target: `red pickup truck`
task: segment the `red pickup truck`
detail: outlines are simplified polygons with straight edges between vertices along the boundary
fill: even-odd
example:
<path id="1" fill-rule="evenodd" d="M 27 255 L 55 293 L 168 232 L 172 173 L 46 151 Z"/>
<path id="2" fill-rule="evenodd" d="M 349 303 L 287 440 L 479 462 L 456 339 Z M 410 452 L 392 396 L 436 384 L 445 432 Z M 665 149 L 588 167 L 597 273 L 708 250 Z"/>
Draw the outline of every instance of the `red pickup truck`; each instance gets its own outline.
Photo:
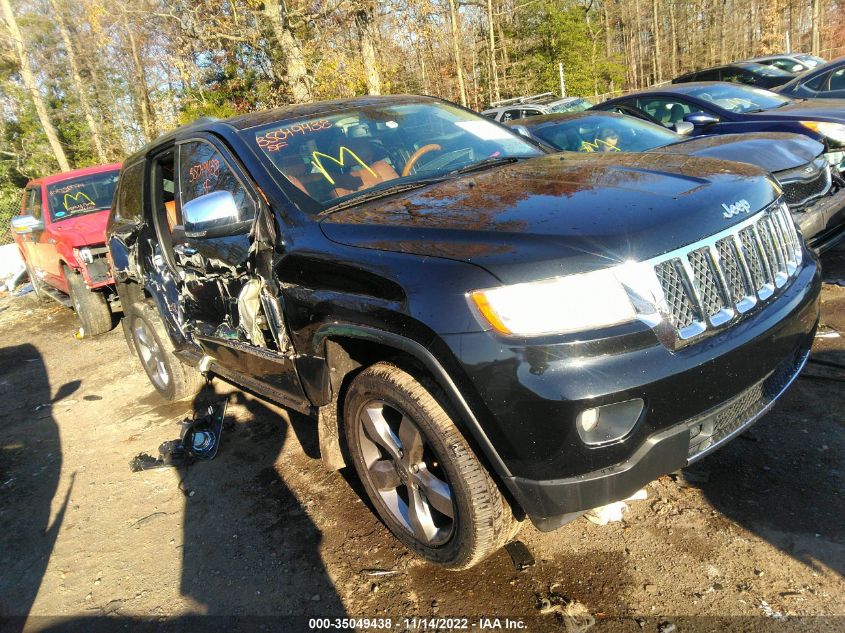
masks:
<path id="1" fill-rule="evenodd" d="M 66 172 L 30 181 L 26 186 L 21 205 L 21 214 L 12 219 L 12 229 L 37 297 L 41 299 L 50 297 L 76 310 L 84 335 L 102 334 L 112 328 L 112 305 L 118 301 L 105 246 L 105 230 L 121 164 L 115 163 Z"/>

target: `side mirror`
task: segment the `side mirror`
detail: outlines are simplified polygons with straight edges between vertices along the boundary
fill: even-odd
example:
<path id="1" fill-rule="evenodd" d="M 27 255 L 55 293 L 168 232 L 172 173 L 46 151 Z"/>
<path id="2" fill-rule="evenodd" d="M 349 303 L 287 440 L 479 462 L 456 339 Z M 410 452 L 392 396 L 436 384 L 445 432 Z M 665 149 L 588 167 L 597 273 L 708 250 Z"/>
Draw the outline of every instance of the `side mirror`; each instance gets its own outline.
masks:
<path id="1" fill-rule="evenodd" d="M 674 124 L 675 130 L 678 134 L 683 135 L 687 135 L 691 134 L 694 130 L 695 126 L 690 122 L 683 120 L 684 121 L 679 121 Z"/>
<path id="2" fill-rule="evenodd" d="M 22 215 L 11 218 L 11 226 L 14 233 L 22 235 L 44 230 L 45 226 L 43 221 L 38 219 L 31 215 Z"/>
<path id="3" fill-rule="evenodd" d="M 252 220 L 240 220 L 239 211 L 231 192 L 221 190 L 212 192 L 198 197 L 186 203 L 182 208 L 185 237 L 199 239 L 239 235 L 249 232 Z"/>
<path id="4" fill-rule="evenodd" d="M 533 138 L 527 128 L 523 125 L 513 125 L 512 128 L 521 135 L 528 138 Z"/>
<path id="5" fill-rule="evenodd" d="M 795 73 L 799 73 L 805 70 L 804 66 L 800 64 L 796 64 L 791 68 L 791 72 Z"/>
<path id="6" fill-rule="evenodd" d="M 717 117 L 703 112 L 694 112 L 696 113 L 691 113 L 683 117 L 683 121 L 690 123 L 695 127 L 706 127 L 717 123 L 721 120 Z"/>

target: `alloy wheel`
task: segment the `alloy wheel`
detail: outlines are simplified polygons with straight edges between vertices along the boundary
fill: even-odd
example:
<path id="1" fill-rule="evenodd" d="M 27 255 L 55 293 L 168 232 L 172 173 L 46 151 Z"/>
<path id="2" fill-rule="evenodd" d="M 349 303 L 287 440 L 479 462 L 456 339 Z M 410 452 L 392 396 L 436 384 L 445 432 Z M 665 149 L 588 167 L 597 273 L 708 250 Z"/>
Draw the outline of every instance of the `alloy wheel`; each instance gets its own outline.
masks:
<path id="1" fill-rule="evenodd" d="M 158 389 L 164 390 L 170 382 L 170 378 L 162 351 L 154 335 L 142 319 L 136 319 L 133 329 L 133 334 L 142 363 L 149 377 Z"/>
<path id="2" fill-rule="evenodd" d="M 447 542 L 454 532 L 456 521 L 456 512 L 451 489 L 444 469 L 422 432 L 411 418 L 383 401 L 371 400 L 359 409 L 357 431 L 365 468 L 365 475 L 392 516 L 397 521 L 420 542 L 428 546 L 438 546 Z"/>

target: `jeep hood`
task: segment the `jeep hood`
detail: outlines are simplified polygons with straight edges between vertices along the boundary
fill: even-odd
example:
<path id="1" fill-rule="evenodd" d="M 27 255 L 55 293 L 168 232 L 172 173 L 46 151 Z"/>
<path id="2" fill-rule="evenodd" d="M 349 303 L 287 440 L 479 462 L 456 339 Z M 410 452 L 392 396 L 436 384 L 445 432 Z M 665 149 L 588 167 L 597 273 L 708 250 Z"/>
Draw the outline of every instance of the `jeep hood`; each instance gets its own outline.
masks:
<path id="1" fill-rule="evenodd" d="M 746 133 L 742 134 L 714 135 L 696 137 L 652 150 L 656 153 L 668 153 L 744 162 L 750 161 L 772 173 L 793 169 L 811 162 L 824 151 L 824 145 L 806 136 L 787 133 Z"/>
<path id="2" fill-rule="evenodd" d="M 108 209 L 74 217 L 72 216 L 54 221 L 50 230 L 55 233 L 57 238 L 73 247 L 78 247 L 104 244 L 109 213 Z"/>
<path id="3" fill-rule="evenodd" d="M 336 242 L 356 247 L 453 259 L 478 264 L 507 284 L 598 269 L 630 260 L 645 260 L 715 233 L 745 219 L 743 214 L 725 220 L 723 207 L 745 199 L 754 212 L 774 200 L 776 191 L 761 169 L 748 165 L 687 156 L 656 154 L 593 154 L 563 153 L 526 160 L 430 185 L 414 191 L 340 210 L 327 216 L 320 224 L 325 236 Z"/>

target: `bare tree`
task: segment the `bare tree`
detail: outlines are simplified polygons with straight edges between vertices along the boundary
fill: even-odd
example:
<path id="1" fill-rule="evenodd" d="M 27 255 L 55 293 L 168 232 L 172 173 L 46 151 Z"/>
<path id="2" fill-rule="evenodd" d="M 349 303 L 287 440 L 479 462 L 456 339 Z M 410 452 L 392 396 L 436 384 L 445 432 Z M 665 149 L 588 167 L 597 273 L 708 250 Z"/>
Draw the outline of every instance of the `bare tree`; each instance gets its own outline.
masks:
<path id="1" fill-rule="evenodd" d="M 460 95 L 460 102 L 462 106 L 466 107 L 468 103 L 467 93 L 464 76 L 463 63 L 461 52 L 461 44 L 459 40 L 458 12 L 456 5 L 456 0 L 449 0 L 449 8 L 451 31 L 455 64 L 456 74 L 458 82 Z"/>
<path id="2" fill-rule="evenodd" d="M 285 58 L 286 66 L 286 81 L 294 101 L 298 103 L 310 101 L 312 97 L 311 80 L 307 68 L 302 48 L 291 27 L 287 7 L 278 0 L 264 0 L 264 13 L 270 24 L 271 28 Z"/>
<path id="3" fill-rule="evenodd" d="M 375 27 L 372 5 L 368 2 L 355 10 L 355 22 L 357 27 L 362 60 L 364 68 L 364 74 L 368 94 L 381 95 L 381 77 L 377 60 L 375 40 Z"/>

